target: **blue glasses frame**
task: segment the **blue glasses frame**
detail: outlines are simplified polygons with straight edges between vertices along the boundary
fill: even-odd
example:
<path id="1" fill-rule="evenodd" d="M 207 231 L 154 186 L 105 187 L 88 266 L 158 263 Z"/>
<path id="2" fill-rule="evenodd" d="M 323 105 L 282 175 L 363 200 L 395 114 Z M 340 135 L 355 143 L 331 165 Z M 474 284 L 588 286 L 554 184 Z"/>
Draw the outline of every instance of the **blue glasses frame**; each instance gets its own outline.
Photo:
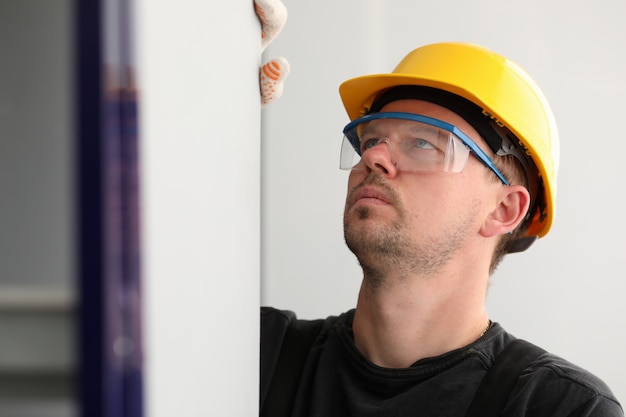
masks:
<path id="1" fill-rule="evenodd" d="M 415 121 L 437 127 L 454 134 L 471 152 L 480 162 L 492 171 L 501 180 L 503 184 L 508 186 L 509 183 L 502 173 L 497 168 L 490 157 L 467 135 L 455 126 L 449 123 L 430 117 L 418 114 L 402 112 L 380 112 L 363 116 L 347 124 L 343 130 L 344 134 L 349 140 L 356 152 L 360 154 L 360 142 L 357 136 L 347 134 L 356 126 L 360 124 L 379 119 L 398 119 Z"/>

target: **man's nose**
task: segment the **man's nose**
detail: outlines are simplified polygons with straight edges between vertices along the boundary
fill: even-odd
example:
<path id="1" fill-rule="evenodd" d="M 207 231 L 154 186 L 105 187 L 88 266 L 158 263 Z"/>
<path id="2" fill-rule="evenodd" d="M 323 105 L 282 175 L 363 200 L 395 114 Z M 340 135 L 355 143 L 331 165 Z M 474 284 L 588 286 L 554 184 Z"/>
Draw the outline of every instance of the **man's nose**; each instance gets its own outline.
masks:
<path id="1" fill-rule="evenodd" d="M 375 146 L 366 150 L 363 154 L 361 159 L 367 168 L 369 170 L 377 172 L 388 177 L 395 177 L 397 174 L 397 158 L 395 158 L 392 142 L 387 138 L 380 140 Z"/>

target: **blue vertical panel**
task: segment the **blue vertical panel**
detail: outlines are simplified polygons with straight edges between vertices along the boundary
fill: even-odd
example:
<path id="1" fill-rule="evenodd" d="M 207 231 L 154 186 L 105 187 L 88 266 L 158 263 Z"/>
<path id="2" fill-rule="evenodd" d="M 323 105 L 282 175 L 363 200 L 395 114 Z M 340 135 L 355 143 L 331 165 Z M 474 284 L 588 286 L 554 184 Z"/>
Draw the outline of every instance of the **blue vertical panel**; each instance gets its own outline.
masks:
<path id="1" fill-rule="evenodd" d="M 104 417 L 104 360 L 105 339 L 103 329 L 104 324 L 103 269 L 103 194 L 102 173 L 103 161 L 101 149 L 102 137 L 102 89 L 101 85 L 102 71 L 101 58 L 102 54 L 100 0 L 88 1 L 77 1 L 75 6 L 76 74 L 76 157 L 78 234 L 77 238 L 78 282 L 78 372 L 79 407 L 83 416 Z"/>
<path id="2" fill-rule="evenodd" d="M 131 0 L 98 0 L 76 3 L 77 75 L 77 132 L 79 237 L 78 244 L 80 302 L 79 317 L 80 404 L 81 414 L 86 417 L 142 417 L 143 411 L 140 281 L 139 200 L 137 111 L 138 98 L 134 83 L 131 49 Z"/>
<path id="3" fill-rule="evenodd" d="M 105 221 L 105 264 L 106 330 L 107 348 L 105 354 L 107 377 L 106 386 L 108 417 L 142 417 L 142 393 L 141 366 L 142 362 L 140 304 L 139 184 L 138 172 L 137 91 L 134 84 L 134 69 L 132 51 L 132 25 L 131 0 L 107 0 L 104 6 L 104 80 L 105 118 L 103 151 L 106 163 L 104 169 Z"/>

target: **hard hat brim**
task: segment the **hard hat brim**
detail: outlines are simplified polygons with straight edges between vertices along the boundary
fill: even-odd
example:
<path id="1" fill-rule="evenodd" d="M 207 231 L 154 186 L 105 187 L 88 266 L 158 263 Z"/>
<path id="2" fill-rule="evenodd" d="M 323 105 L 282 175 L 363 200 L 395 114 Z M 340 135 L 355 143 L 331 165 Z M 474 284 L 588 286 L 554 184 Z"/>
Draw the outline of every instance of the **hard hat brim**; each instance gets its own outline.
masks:
<path id="1" fill-rule="evenodd" d="M 467 98 L 470 93 L 461 89 L 456 86 L 444 83 L 439 80 L 426 77 L 420 77 L 410 74 L 393 73 L 391 74 L 376 74 L 357 77 L 346 81 L 340 85 L 339 90 L 344 106 L 350 119 L 353 120 L 365 114 L 367 110 L 379 94 L 392 87 L 403 85 L 416 85 L 437 88 L 451 92 Z"/>

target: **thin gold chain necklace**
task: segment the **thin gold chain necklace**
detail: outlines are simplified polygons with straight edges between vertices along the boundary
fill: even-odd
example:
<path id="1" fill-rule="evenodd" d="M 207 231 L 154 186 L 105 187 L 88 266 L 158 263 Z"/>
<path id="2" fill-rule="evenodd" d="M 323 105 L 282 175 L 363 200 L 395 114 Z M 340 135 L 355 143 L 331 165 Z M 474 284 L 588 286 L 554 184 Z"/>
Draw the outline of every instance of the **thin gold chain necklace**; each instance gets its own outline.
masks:
<path id="1" fill-rule="evenodd" d="M 490 328 L 492 323 L 491 320 L 489 320 L 487 325 L 480 335 L 479 338 L 479 339 L 482 338 L 489 329 Z"/>

